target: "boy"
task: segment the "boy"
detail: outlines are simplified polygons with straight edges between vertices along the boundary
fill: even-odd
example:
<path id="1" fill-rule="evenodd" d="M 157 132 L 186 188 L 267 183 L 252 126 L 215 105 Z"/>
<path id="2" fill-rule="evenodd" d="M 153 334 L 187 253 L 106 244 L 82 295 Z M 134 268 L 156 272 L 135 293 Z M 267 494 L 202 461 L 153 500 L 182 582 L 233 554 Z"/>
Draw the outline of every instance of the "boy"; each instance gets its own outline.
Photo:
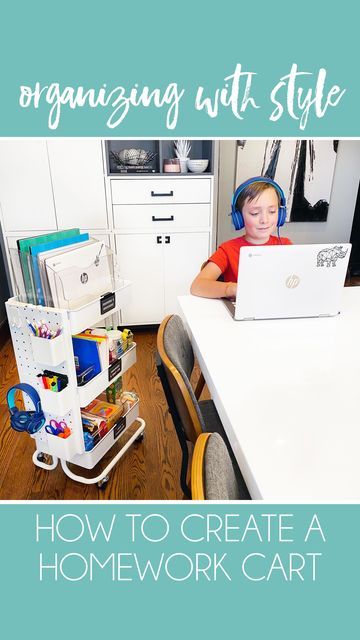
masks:
<path id="1" fill-rule="evenodd" d="M 211 298 L 235 298 L 237 291 L 238 268 L 240 249 L 244 246 L 292 244 L 288 238 L 281 238 L 271 234 L 284 224 L 286 216 L 286 204 L 285 197 L 281 188 L 278 184 L 269 178 L 263 177 L 254 177 L 239 185 L 234 194 L 232 204 L 232 219 L 237 230 L 245 228 L 245 234 L 239 237 L 223 243 L 209 259 L 207 264 L 196 277 L 191 286 L 191 294 Z M 222 274 L 224 282 L 217 280 Z"/>

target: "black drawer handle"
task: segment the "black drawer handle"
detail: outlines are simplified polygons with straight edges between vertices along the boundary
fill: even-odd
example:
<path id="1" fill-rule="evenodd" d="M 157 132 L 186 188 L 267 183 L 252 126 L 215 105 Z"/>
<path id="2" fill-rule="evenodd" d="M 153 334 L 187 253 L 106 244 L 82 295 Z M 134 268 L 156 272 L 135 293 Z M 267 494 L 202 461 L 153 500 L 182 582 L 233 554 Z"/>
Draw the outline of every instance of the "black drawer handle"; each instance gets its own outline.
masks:
<path id="1" fill-rule="evenodd" d="M 164 218 L 152 216 L 152 221 L 174 221 L 174 215 L 169 216 L 171 217 L 162 217 Z"/>
<path id="2" fill-rule="evenodd" d="M 165 193 L 156 193 L 153 191 L 151 191 L 151 196 L 154 197 L 170 197 L 174 195 L 173 190 L 169 191 L 171 192 Z"/>
<path id="3" fill-rule="evenodd" d="M 170 242 L 170 236 L 166 235 L 168 236 L 165 236 L 165 244 L 169 244 Z"/>
<path id="4" fill-rule="evenodd" d="M 163 236 L 159 235 L 157 237 L 157 244 L 162 244 L 162 237 Z"/>

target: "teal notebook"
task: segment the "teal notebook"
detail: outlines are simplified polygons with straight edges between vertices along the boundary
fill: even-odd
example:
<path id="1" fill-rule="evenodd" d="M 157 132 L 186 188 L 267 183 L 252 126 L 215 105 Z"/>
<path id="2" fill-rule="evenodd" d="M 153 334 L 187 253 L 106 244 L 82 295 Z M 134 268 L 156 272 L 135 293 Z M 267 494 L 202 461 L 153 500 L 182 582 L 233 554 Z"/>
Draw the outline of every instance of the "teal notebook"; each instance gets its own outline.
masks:
<path id="1" fill-rule="evenodd" d="M 21 267 L 23 275 L 25 289 L 27 297 L 27 301 L 32 304 L 36 304 L 37 302 L 35 284 L 31 268 L 30 253 L 30 247 L 38 245 L 47 242 L 51 242 L 59 239 L 73 237 L 80 234 L 80 229 L 77 228 L 72 229 L 57 231 L 37 236 L 20 239 L 17 242 L 19 253 Z"/>

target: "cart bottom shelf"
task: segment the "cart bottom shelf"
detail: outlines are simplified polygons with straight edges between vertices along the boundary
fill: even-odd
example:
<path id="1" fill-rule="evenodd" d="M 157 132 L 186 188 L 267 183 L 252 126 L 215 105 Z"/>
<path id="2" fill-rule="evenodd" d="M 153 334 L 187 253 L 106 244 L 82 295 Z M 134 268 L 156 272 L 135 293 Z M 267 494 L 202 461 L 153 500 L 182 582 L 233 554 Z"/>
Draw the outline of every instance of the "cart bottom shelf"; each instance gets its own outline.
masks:
<path id="1" fill-rule="evenodd" d="M 86 484 L 93 484 L 97 483 L 100 488 L 109 481 L 108 474 L 115 465 L 124 455 L 133 443 L 139 438 L 143 436 L 145 425 L 145 421 L 138 417 L 137 421 L 140 425 L 125 444 L 112 459 L 101 473 L 95 477 L 89 478 L 81 476 L 70 470 L 66 461 L 61 459 L 61 465 L 65 474 L 73 480 Z"/>
<path id="2" fill-rule="evenodd" d="M 90 470 L 97 464 L 120 437 L 139 416 L 139 401 L 137 401 L 118 421 L 112 428 L 99 442 L 94 448 L 89 451 L 84 451 L 81 453 L 74 453 L 74 448 L 73 435 L 66 439 L 62 439 L 46 433 L 46 437 L 41 437 L 41 432 L 35 435 L 37 452 L 42 453 L 49 454 L 57 458 Z M 48 465 L 38 464 L 44 468 L 48 468 Z"/>
<path id="3" fill-rule="evenodd" d="M 68 462 L 90 470 L 97 464 L 120 437 L 139 416 L 139 402 L 136 402 L 132 408 L 123 416 L 120 419 L 112 429 L 100 441 L 92 450 L 73 456 Z"/>

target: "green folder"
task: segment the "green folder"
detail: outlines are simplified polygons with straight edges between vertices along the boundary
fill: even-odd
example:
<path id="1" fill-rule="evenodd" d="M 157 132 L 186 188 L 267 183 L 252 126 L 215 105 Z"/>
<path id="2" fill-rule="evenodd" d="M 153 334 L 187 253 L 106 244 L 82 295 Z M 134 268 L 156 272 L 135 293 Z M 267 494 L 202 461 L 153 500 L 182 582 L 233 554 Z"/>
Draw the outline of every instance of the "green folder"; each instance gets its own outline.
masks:
<path id="1" fill-rule="evenodd" d="M 32 304 L 37 304 L 37 300 L 36 295 L 33 276 L 31 266 L 30 251 L 30 247 L 38 245 L 47 242 L 51 242 L 58 239 L 73 237 L 80 234 L 80 228 L 74 228 L 72 229 L 57 231 L 37 236 L 25 238 L 17 240 L 21 267 L 23 275 L 25 289 L 27 297 L 27 301 Z"/>

